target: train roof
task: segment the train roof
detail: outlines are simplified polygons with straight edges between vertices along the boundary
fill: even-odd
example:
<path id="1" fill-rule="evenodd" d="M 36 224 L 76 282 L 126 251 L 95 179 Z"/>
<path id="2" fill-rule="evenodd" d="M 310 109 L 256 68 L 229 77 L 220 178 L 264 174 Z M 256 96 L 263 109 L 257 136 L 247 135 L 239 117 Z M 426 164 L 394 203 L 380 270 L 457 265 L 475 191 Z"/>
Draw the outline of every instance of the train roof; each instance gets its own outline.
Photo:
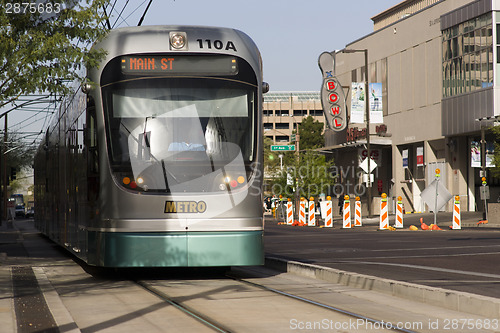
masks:
<path id="1" fill-rule="evenodd" d="M 102 41 L 92 47 L 95 48 L 104 49 L 107 53 L 105 58 L 100 64 L 105 64 L 114 58 L 122 55 L 135 54 L 174 53 L 176 52 L 221 54 L 238 56 L 247 60 L 257 73 L 261 70 L 261 59 L 259 51 L 252 39 L 246 34 L 236 29 L 219 27 L 197 26 L 171 25 L 157 25 L 153 26 L 127 27 L 111 30 Z M 170 38 L 169 36 L 171 32 L 182 32 L 186 34 L 187 40 L 187 47 L 180 50 L 174 49 L 170 44 Z M 90 72 L 94 82 L 99 82 L 98 78 L 100 75 L 104 66 L 100 65 L 98 69 L 92 69 Z"/>

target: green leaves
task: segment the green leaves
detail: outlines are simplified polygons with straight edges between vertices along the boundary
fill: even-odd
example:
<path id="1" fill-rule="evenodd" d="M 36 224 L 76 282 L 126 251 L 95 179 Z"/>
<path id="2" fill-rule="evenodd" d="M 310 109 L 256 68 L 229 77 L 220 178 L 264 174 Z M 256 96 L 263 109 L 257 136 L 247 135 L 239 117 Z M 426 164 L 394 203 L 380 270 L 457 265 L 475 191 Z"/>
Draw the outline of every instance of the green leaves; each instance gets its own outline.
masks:
<path id="1" fill-rule="evenodd" d="M 316 120 L 311 116 L 309 116 L 303 119 L 299 127 L 300 145 L 300 150 L 309 149 L 313 149 L 318 148 L 324 146 L 324 137 L 323 132 L 324 124 Z"/>
<path id="2" fill-rule="evenodd" d="M 91 45 L 104 37 L 107 31 L 103 24 L 106 18 L 101 10 L 105 4 L 106 0 L 96 0 L 63 9 L 58 16 L 43 15 L 39 12 L 9 13 L 5 10 L 7 1 L 0 0 L 3 9 L 0 13 L 0 107 L 5 105 L 17 99 L 19 95 L 25 95 L 35 93 L 64 94 L 69 92 L 67 86 L 63 82 L 77 80 L 82 81 L 85 75 L 82 69 L 82 65 L 87 65 L 95 66 L 104 55 L 103 50 L 90 50 Z M 52 4 L 59 3 L 62 9 L 67 1 L 53 0 Z"/>

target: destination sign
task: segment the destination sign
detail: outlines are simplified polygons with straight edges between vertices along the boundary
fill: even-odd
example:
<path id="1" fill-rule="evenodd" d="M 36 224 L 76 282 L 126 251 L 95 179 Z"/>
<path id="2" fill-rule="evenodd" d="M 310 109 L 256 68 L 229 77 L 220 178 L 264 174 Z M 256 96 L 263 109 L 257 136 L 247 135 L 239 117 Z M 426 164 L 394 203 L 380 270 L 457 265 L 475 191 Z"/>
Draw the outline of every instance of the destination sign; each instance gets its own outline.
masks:
<path id="1" fill-rule="evenodd" d="M 236 57 L 221 56 L 177 55 L 131 55 L 121 57 L 121 68 L 123 74 L 156 75 L 184 75 L 189 74 L 212 75 L 236 75 L 239 71 Z"/>

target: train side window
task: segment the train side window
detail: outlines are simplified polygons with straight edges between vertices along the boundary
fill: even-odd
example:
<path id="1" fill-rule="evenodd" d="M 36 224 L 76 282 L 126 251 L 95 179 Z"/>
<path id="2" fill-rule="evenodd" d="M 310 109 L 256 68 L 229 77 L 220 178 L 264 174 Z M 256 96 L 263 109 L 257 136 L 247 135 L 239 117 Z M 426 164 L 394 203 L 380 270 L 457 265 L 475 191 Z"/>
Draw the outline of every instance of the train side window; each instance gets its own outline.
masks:
<path id="1" fill-rule="evenodd" d="M 87 136 L 86 141 L 88 157 L 88 170 L 90 174 L 97 175 L 99 170 L 98 148 L 97 141 L 97 133 L 96 110 L 94 100 L 91 96 L 88 96 L 87 109 L 87 117 L 86 121 L 87 125 L 86 127 L 87 131 L 86 132 Z"/>
<path id="2" fill-rule="evenodd" d="M 97 136 L 97 128 L 96 111 L 94 99 L 90 96 L 87 96 L 86 125 L 85 132 L 85 144 L 87 147 L 86 151 L 87 157 L 87 198 L 91 204 L 97 200 L 99 193 L 99 158 Z"/>

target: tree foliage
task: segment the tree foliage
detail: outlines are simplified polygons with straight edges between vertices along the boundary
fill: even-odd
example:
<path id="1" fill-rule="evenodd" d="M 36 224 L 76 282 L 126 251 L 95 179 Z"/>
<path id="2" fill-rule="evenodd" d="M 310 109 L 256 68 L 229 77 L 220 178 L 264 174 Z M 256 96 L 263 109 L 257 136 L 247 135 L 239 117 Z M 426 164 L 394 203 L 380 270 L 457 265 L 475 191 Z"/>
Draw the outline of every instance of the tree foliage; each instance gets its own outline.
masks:
<path id="1" fill-rule="evenodd" d="M 323 132 L 324 124 L 316 120 L 311 116 L 307 116 L 309 117 L 304 118 L 299 126 L 300 144 L 300 150 L 315 149 L 324 146 L 324 136 Z"/>
<path id="2" fill-rule="evenodd" d="M 100 12 L 107 0 L 91 0 L 64 8 L 70 1 L 52 0 L 52 4 L 60 4 L 61 11 L 56 15 L 49 16 L 41 10 L 21 7 L 21 12 L 7 11 L 6 6 L 10 1 L 0 0 L 3 8 L 0 14 L 0 107 L 16 100 L 20 96 L 34 93 L 67 94 L 69 89 L 63 82 L 83 79 L 85 74 L 82 70 L 82 65 L 95 67 L 104 54 L 102 50 L 89 50 L 92 44 L 104 37 L 106 30 L 102 23 L 106 18 Z"/>
<path id="3" fill-rule="evenodd" d="M 334 165 L 333 160 L 326 161 L 325 156 L 313 150 L 324 145 L 324 138 L 323 131 L 324 125 L 311 116 L 304 118 L 299 126 L 300 144 L 300 149 L 299 160 L 296 152 L 274 152 L 270 151 L 270 147 L 272 140 L 264 138 L 264 146 L 265 166 L 267 174 L 275 176 L 269 181 L 274 194 L 283 196 L 289 198 L 295 196 L 297 187 L 299 188 L 299 195 L 305 197 L 316 197 L 321 193 L 328 193 L 330 187 L 334 184 L 335 180 L 331 173 L 331 169 Z M 283 170 L 280 169 L 280 162 L 279 155 L 282 155 L 283 166 Z"/>

